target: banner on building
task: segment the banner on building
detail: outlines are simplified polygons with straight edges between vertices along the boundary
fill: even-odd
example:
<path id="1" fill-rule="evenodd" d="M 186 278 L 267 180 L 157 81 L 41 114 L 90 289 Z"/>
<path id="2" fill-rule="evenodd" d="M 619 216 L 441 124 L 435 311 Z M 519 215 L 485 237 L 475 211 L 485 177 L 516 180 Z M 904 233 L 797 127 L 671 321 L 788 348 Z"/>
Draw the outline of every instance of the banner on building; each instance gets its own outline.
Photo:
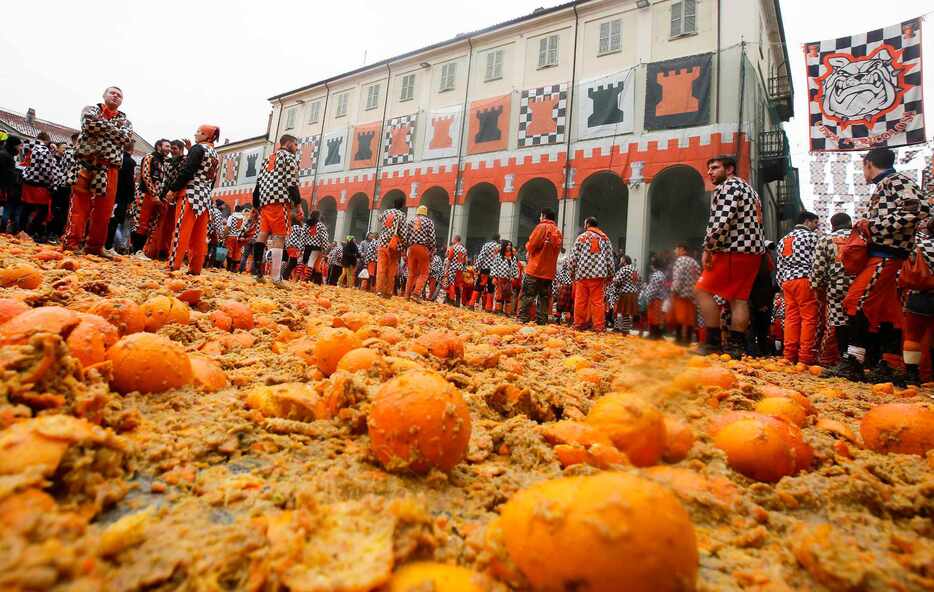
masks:
<path id="1" fill-rule="evenodd" d="M 346 140 L 347 132 L 346 128 L 340 128 L 323 134 L 322 143 L 322 148 L 324 160 L 321 164 L 319 171 L 323 173 L 330 173 L 344 170 L 346 147 Z"/>
<path id="2" fill-rule="evenodd" d="M 312 176 L 317 166 L 318 150 L 318 143 L 319 137 L 316 135 L 304 137 L 300 139 L 298 156 L 299 160 L 299 177 L 305 177 Z"/>
<path id="3" fill-rule="evenodd" d="M 645 130 L 655 130 L 706 125 L 709 121 L 713 53 L 709 53 L 652 63 L 648 64 L 646 71 L 646 91 Z"/>
<path id="4" fill-rule="evenodd" d="M 368 124 L 360 125 L 354 127 L 351 135 L 352 141 L 351 146 L 350 169 L 356 169 L 371 168 L 376 166 L 378 159 L 380 144 L 379 137 L 381 126 L 381 122 L 374 122 Z"/>
<path id="5" fill-rule="evenodd" d="M 805 52 L 808 86 L 810 147 L 812 151 L 832 151 L 865 150 L 873 147 L 907 145 L 925 142 L 922 95 L 921 18 L 855 35 L 805 44 Z"/>
<path id="6" fill-rule="evenodd" d="M 518 148 L 564 143 L 566 138 L 568 91 L 568 86 L 565 82 L 522 91 L 519 106 L 518 133 Z"/>
<path id="7" fill-rule="evenodd" d="M 635 68 L 610 75 L 578 82 L 575 98 L 577 105 L 578 139 L 588 139 L 632 133 L 634 129 L 635 113 L 634 101 L 635 93 Z"/>
<path id="8" fill-rule="evenodd" d="M 462 118 L 462 106 L 458 106 L 432 111 L 427 118 L 425 137 L 425 145 L 423 151 L 423 159 L 431 159 L 451 157 L 457 157 Z"/>
<path id="9" fill-rule="evenodd" d="M 467 154 L 475 154 L 504 150 L 508 147 L 509 131 L 509 124 L 512 94 L 508 94 L 499 97 L 471 102 L 468 113 L 468 131 Z"/>
<path id="10" fill-rule="evenodd" d="M 242 153 L 241 169 L 243 173 L 240 183 L 245 184 L 255 182 L 257 178 L 259 170 L 262 165 L 262 149 L 258 148 L 254 150 Z"/>
<path id="11" fill-rule="evenodd" d="M 412 114 L 391 119 L 387 121 L 384 136 L 384 166 L 404 164 L 414 161 L 416 124 L 417 120 L 417 114 Z"/>
<path id="12" fill-rule="evenodd" d="M 221 177 L 220 182 L 220 187 L 229 187 L 237 184 L 239 173 L 241 157 L 242 152 L 235 152 L 224 156 L 220 169 L 220 173 Z"/>

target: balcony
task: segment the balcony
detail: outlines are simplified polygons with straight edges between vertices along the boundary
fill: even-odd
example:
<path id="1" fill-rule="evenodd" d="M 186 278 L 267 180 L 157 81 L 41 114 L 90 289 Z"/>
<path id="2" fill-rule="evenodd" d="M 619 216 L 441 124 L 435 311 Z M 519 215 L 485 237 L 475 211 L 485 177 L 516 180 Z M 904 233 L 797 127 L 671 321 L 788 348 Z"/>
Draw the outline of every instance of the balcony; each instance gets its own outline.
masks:
<path id="1" fill-rule="evenodd" d="M 774 109 L 781 121 L 789 121 L 794 113 L 793 96 L 791 80 L 790 76 L 786 73 L 773 73 L 768 80 L 768 95 L 771 107 Z"/>
<path id="2" fill-rule="evenodd" d="M 776 204 L 782 220 L 794 220 L 800 211 L 801 207 L 798 179 L 798 172 L 796 168 L 792 168 L 787 171 L 788 174 L 782 179 L 778 183 L 776 195 Z"/>
<path id="3" fill-rule="evenodd" d="M 764 184 L 782 180 L 786 175 L 790 165 L 788 140 L 783 130 L 760 131 L 759 138 L 758 154 L 759 164 L 759 181 Z"/>

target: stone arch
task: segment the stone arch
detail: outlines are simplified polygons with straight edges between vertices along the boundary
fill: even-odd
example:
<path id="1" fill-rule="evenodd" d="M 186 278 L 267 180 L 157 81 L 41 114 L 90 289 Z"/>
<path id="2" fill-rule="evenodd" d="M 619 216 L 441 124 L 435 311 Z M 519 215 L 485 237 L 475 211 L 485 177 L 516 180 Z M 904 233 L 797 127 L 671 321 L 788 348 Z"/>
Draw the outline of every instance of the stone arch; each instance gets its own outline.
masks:
<path id="1" fill-rule="evenodd" d="M 463 226 L 466 230 L 463 242 L 471 255 L 478 253 L 483 243 L 487 241 L 495 234 L 499 232 L 500 214 L 500 206 L 499 190 L 492 184 L 483 182 L 475 185 L 468 191 L 463 207 L 466 218 Z"/>
<path id="2" fill-rule="evenodd" d="M 369 220 L 369 197 L 364 193 L 361 192 L 354 195 L 348 203 L 346 212 L 347 222 L 347 234 L 353 235 L 359 242 L 365 239 L 368 230 Z M 346 238 L 342 236 L 341 239 Z"/>
<path id="3" fill-rule="evenodd" d="M 600 171 L 589 176 L 582 184 L 579 195 L 577 226 L 577 230 L 583 230 L 584 222 L 588 217 L 595 217 L 599 223 L 601 228 L 608 236 L 616 249 L 620 251 L 625 251 L 627 232 L 629 193 L 628 187 L 618 175 L 610 171 Z"/>
<path id="4" fill-rule="evenodd" d="M 439 252 L 442 252 L 448 240 L 448 234 L 450 229 L 451 215 L 451 209 L 449 195 L 446 189 L 439 186 L 434 186 L 423 192 L 419 204 L 428 207 L 428 214 L 435 224 L 436 237 L 438 244 Z"/>
<path id="5" fill-rule="evenodd" d="M 394 189 L 389 191 L 384 195 L 382 197 L 380 201 L 379 211 L 380 213 L 392 207 L 393 202 L 398 198 L 406 199 L 406 194 L 402 190 Z"/>
<path id="6" fill-rule="evenodd" d="M 317 209 L 321 212 L 320 221 L 324 223 L 328 230 L 330 237 L 334 240 L 336 231 L 337 211 L 337 201 L 335 197 L 331 196 L 325 196 L 318 199 Z"/>
<path id="7" fill-rule="evenodd" d="M 536 177 L 524 183 L 518 192 L 516 206 L 514 227 L 516 230 L 510 238 L 514 238 L 516 247 L 519 251 L 523 251 L 526 243 L 532 231 L 538 223 L 541 210 L 545 208 L 553 208 L 557 213 L 559 205 L 557 189 L 553 182 L 546 178 Z"/>
<path id="8" fill-rule="evenodd" d="M 674 165 L 664 169 L 655 176 L 649 188 L 649 222 L 648 255 L 672 250 L 678 243 L 685 242 L 692 251 L 699 252 L 702 245 L 709 214 L 709 194 L 705 189 L 704 179 L 695 168 L 685 165 Z"/>

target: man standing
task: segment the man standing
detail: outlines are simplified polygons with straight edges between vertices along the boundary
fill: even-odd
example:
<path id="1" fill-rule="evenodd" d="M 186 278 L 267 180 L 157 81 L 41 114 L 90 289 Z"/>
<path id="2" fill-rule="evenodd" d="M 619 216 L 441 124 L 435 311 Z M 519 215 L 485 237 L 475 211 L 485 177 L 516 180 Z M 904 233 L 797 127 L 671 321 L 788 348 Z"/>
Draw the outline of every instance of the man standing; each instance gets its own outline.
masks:
<path id="1" fill-rule="evenodd" d="M 195 132 L 196 145 L 192 146 L 178 175 L 171 185 L 163 190 L 163 196 L 170 190 L 176 193 L 175 201 L 177 210 L 175 228 L 168 263 L 169 269 L 175 271 L 181 268 L 183 258 L 187 253 L 189 265 L 189 275 L 199 275 L 205 260 L 208 238 L 208 228 L 210 221 L 209 210 L 212 206 L 211 196 L 217 176 L 219 159 L 213 145 L 219 137 L 219 128 L 211 125 L 202 125 Z"/>
<path id="2" fill-rule="evenodd" d="M 838 256 L 839 250 L 850 235 L 852 225 L 850 216 L 842 212 L 833 215 L 830 220 L 832 231 L 829 235 L 822 236 L 818 241 L 810 274 L 811 288 L 818 294 L 823 294 L 826 306 L 826 320 L 825 329 L 828 335 L 832 333 L 835 339 L 839 359 L 846 355 L 849 341 L 847 331 L 847 317 L 843 307 L 843 302 L 853 278 L 851 275 L 847 274 Z"/>
<path id="3" fill-rule="evenodd" d="M 239 237 L 240 231 L 247 219 L 243 213 L 243 206 L 237 205 L 234 210 L 234 213 L 229 216 L 226 222 L 226 233 L 225 246 L 227 250 L 227 256 L 226 267 L 227 271 L 236 272 L 238 269 L 242 248 Z"/>
<path id="4" fill-rule="evenodd" d="M 815 344 L 819 320 L 819 308 L 815 293 L 810 284 L 809 277 L 811 271 L 818 239 L 816 232 L 818 217 L 814 214 L 806 211 L 800 213 L 795 228 L 780 241 L 777 254 L 778 282 L 781 287 L 785 306 L 784 343 L 784 358 L 793 364 L 800 362 L 809 365 L 816 363 Z"/>
<path id="5" fill-rule="evenodd" d="M 475 267 L 477 271 L 477 278 L 476 289 L 469 305 L 473 306 L 479 300 L 483 309 L 488 311 L 492 311 L 493 294 L 494 288 L 492 278 L 490 274 L 493 259 L 498 252 L 500 245 L 500 234 L 494 234 L 491 240 L 483 244 L 477 256 L 475 263 Z"/>
<path id="6" fill-rule="evenodd" d="M 145 256 L 152 259 L 158 259 L 167 255 L 173 236 L 176 217 L 176 210 L 175 193 L 170 193 L 157 210 L 150 224 L 150 235 L 143 249 Z M 190 147 L 190 140 L 172 140 L 170 144 L 170 155 L 164 159 L 163 184 L 160 194 L 164 193 L 164 188 L 175 183 L 185 159 L 186 148 Z"/>
<path id="7" fill-rule="evenodd" d="M 689 345 L 691 341 L 691 334 L 695 326 L 696 310 L 694 299 L 695 287 L 700 275 L 700 267 L 694 258 L 689 256 L 687 246 L 683 244 L 678 244 L 675 249 L 676 258 L 672 266 L 671 309 L 670 315 L 676 332 L 676 341 L 683 345 Z"/>
<path id="8" fill-rule="evenodd" d="M 913 250 L 917 225 L 929 216 L 930 206 L 917 184 L 904 174 L 897 173 L 894 168 L 895 153 L 887 148 L 874 148 L 863 157 L 864 180 L 877 186 L 870 200 L 866 220 L 857 223 L 865 226 L 869 236 L 868 260 L 863 270 L 856 275 L 843 302 L 848 319 L 847 326 L 850 341 L 846 356 L 835 374 L 853 380 L 862 380 L 864 365 L 878 365 L 874 372 L 866 378 L 872 382 L 885 382 L 891 380 L 894 371 L 882 359 L 882 353 L 897 354 L 901 346 L 902 308 L 896 285 L 898 274 L 904 261 Z"/>
<path id="9" fill-rule="evenodd" d="M 745 332 L 749 323 L 748 298 L 759 269 L 764 249 L 761 200 L 753 188 L 736 174 L 736 159 L 731 156 L 720 156 L 708 160 L 708 176 L 716 188 L 711 197 L 710 216 L 705 235 L 702 262 L 703 271 L 697 285 L 697 297 L 706 328 L 706 343 L 701 345 L 698 353 L 705 354 L 721 351 L 720 307 L 714 300 L 715 294 L 730 304 L 731 318 L 728 353 L 737 359 L 745 353 Z"/>
<path id="10" fill-rule="evenodd" d="M 20 138 L 13 136 L 9 136 L 0 147 L 0 200 L 4 209 L 0 232 L 8 232 L 7 223 L 15 224 L 14 211 L 19 204 L 22 180 L 20 171 L 16 165 L 16 160 L 22 145 Z"/>
<path id="11" fill-rule="evenodd" d="M 585 329 L 588 323 L 595 332 L 605 331 L 606 320 L 605 312 L 605 289 L 607 282 L 613 278 L 615 270 L 614 257 L 612 245 L 606 234 L 601 230 L 596 217 L 588 217 L 584 224 L 584 231 L 576 238 L 571 256 L 570 267 L 571 278 L 574 283 L 574 327 L 580 330 Z"/>
<path id="12" fill-rule="evenodd" d="M 122 90 L 112 86 L 105 90 L 102 103 L 86 107 L 81 113 L 81 130 L 75 151 L 76 167 L 76 180 L 72 188 L 71 201 L 65 238 L 62 245 L 65 250 L 76 251 L 85 241 L 85 253 L 99 255 L 103 249 L 116 196 L 118 172 L 123 160 L 124 149 L 132 136 L 132 125 L 123 112 L 118 110 L 123 100 Z"/>
<path id="13" fill-rule="evenodd" d="M 404 205 L 404 198 L 399 197 L 394 200 L 392 207 L 381 214 L 379 220 L 377 259 L 377 278 L 376 285 L 377 293 L 384 298 L 392 297 L 402 246 L 402 239 L 400 235 L 405 223 L 406 216 L 402 209 Z"/>
<path id="14" fill-rule="evenodd" d="M 57 164 L 50 148 L 51 138 L 46 132 L 40 132 L 35 143 L 26 159 L 23 174 L 23 182 L 21 196 L 21 207 L 19 215 L 18 229 L 28 234 L 38 241 L 40 230 L 44 227 L 51 205 L 51 189 L 57 175 Z"/>
<path id="15" fill-rule="evenodd" d="M 129 205 L 135 196 L 135 178 L 136 164 L 132 157 L 132 152 L 135 142 L 131 140 L 127 145 L 123 154 L 123 160 L 118 175 L 118 186 L 113 214 L 108 226 L 108 234 L 103 254 L 108 257 L 117 257 L 117 252 L 113 249 L 117 228 L 124 223 Z"/>
<path id="16" fill-rule="evenodd" d="M 408 245 L 406 257 L 407 265 L 407 280 L 404 293 L 406 298 L 418 300 L 422 298 L 425 284 L 428 278 L 430 259 L 437 247 L 435 228 L 433 222 L 428 216 L 428 208 L 423 205 L 417 208 L 416 215 L 413 219 L 407 221 L 404 232 L 405 243 Z"/>
<path id="17" fill-rule="evenodd" d="M 365 240 L 361 242 L 360 249 L 362 264 L 367 273 L 367 277 L 361 282 L 361 288 L 365 291 L 369 291 L 371 286 L 375 285 L 376 275 L 377 251 L 377 244 L 374 233 L 370 232 L 366 236 Z"/>
<path id="18" fill-rule="evenodd" d="M 528 259 L 522 286 L 518 314 L 519 321 L 525 323 L 530 321 L 530 307 L 535 304 L 537 324 L 542 325 L 547 323 L 550 310 L 550 298 L 557 267 L 557 261 L 562 246 L 563 236 L 556 224 L 556 214 L 554 210 L 548 208 L 541 210 L 539 222 L 531 234 L 526 244 Z"/>
<path id="19" fill-rule="evenodd" d="M 49 244 L 57 244 L 63 233 L 67 216 L 72 184 L 72 174 L 75 162 L 74 153 L 74 146 L 79 135 L 74 133 L 71 137 L 71 146 L 64 143 L 58 144 L 54 155 L 57 167 L 56 179 L 53 185 L 52 193 L 51 219 L 48 225 Z"/>
<path id="20" fill-rule="evenodd" d="M 153 227 L 153 223 L 158 220 L 159 212 L 163 206 L 159 197 L 162 191 L 167 157 L 170 152 L 170 142 L 166 139 L 161 139 L 156 142 L 154 151 L 143 158 L 140 167 L 140 181 L 134 209 L 135 227 L 131 234 L 131 252 L 139 256 L 144 256 L 142 250 Z"/>
<path id="21" fill-rule="evenodd" d="M 271 274 L 273 284 L 277 287 L 282 287 L 281 275 L 284 243 L 290 229 L 290 214 L 291 204 L 298 204 L 301 200 L 299 189 L 299 166 L 295 155 L 298 150 L 298 140 L 294 136 L 286 134 L 279 139 L 279 149 L 268 160 L 259 177 L 260 231 L 253 248 L 254 262 L 262 262 L 264 249 L 268 246 L 271 257 Z M 255 266 L 257 282 L 263 282 L 262 264 Z"/>
<path id="22" fill-rule="evenodd" d="M 459 235 L 455 235 L 452 240 L 452 243 L 447 252 L 448 284 L 448 297 L 450 302 L 457 306 L 461 306 L 464 283 L 463 273 L 467 266 L 468 255 Z"/>

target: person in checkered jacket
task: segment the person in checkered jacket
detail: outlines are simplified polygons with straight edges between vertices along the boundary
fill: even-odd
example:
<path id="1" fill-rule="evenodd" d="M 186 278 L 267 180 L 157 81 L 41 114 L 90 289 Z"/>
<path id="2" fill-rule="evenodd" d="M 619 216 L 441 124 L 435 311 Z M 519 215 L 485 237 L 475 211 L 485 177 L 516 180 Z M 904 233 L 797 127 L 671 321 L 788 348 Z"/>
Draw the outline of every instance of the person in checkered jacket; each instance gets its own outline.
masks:
<path id="1" fill-rule="evenodd" d="M 51 148 L 51 139 L 47 132 L 40 132 L 24 162 L 24 168 L 22 174 L 21 204 L 17 226 L 19 230 L 27 233 L 35 239 L 44 226 L 51 203 L 51 190 L 57 175 L 57 166 Z"/>
<path id="2" fill-rule="evenodd" d="M 327 227 L 321 219 L 321 215 L 319 210 L 312 210 L 309 214 L 306 224 L 308 232 L 309 241 L 303 250 L 302 257 L 305 262 L 308 279 L 320 284 L 324 282 L 326 278 L 321 274 L 316 271 L 319 267 L 319 260 L 324 257 L 324 252 L 330 241 L 329 231 Z"/>
<path id="3" fill-rule="evenodd" d="M 758 274 L 765 249 L 762 225 L 762 206 L 759 196 L 749 184 L 738 176 L 736 159 L 731 156 L 718 156 L 707 161 L 708 177 L 716 187 L 711 196 L 710 214 L 703 245 L 702 272 L 696 291 L 698 304 L 703 314 L 706 328 L 706 341 L 697 352 L 701 354 L 719 352 L 722 347 L 719 307 L 714 300 L 714 296 L 719 296 L 729 303 L 731 311 L 731 322 L 727 352 L 737 358 L 742 356 L 746 349 L 745 333 L 749 325 L 750 317 L 748 299 Z"/>
<path id="4" fill-rule="evenodd" d="M 574 284 L 574 327 L 583 331 L 589 324 L 594 331 L 601 332 L 605 330 L 606 321 L 605 312 L 605 286 L 615 275 L 615 258 L 611 242 L 607 236 L 599 227 L 596 217 L 588 217 L 584 223 L 584 230 L 575 240 L 570 257 L 570 274 Z"/>
<path id="5" fill-rule="evenodd" d="M 672 266 L 671 297 L 671 303 L 670 318 L 676 332 L 676 341 L 684 345 L 689 345 L 691 341 L 691 335 L 694 329 L 696 316 L 695 293 L 695 287 L 701 273 L 700 266 L 694 258 L 688 255 L 688 248 L 686 244 L 678 244 L 675 249 L 675 260 Z"/>
<path id="6" fill-rule="evenodd" d="M 259 176 L 257 185 L 258 193 L 254 206 L 258 206 L 260 213 L 260 232 L 253 246 L 255 261 L 261 261 L 264 250 L 268 248 L 271 255 L 271 274 L 273 286 L 282 287 L 282 266 L 284 242 L 290 230 L 290 216 L 291 206 L 300 203 L 301 199 L 299 188 L 299 164 L 296 154 L 299 148 L 298 139 L 294 136 L 286 134 L 279 138 L 279 149 L 268 158 L 264 167 Z M 256 266 L 254 272 L 257 282 L 263 282 L 263 266 Z"/>
<path id="7" fill-rule="evenodd" d="M 819 307 L 816 295 L 810 284 L 810 276 L 818 240 L 816 230 L 819 219 L 814 213 L 804 211 L 799 214 L 796 226 L 779 243 L 777 253 L 777 281 L 782 290 L 785 307 L 784 340 L 784 358 L 793 364 L 800 362 L 809 365 L 816 364 L 816 342 L 819 319 Z"/>
<path id="8" fill-rule="evenodd" d="M 55 154 L 57 165 L 57 171 L 56 180 L 52 189 L 51 219 L 47 228 L 50 244 L 56 244 L 64 232 L 68 214 L 72 183 L 72 173 L 75 165 L 74 146 L 80 134 L 72 134 L 71 139 L 72 145 L 68 145 L 63 142 L 59 143 Z"/>
<path id="9" fill-rule="evenodd" d="M 226 222 L 227 228 L 226 233 L 225 246 L 227 250 L 227 256 L 226 267 L 227 271 L 237 272 L 242 252 L 242 245 L 239 236 L 241 230 L 246 221 L 246 217 L 243 212 L 243 206 L 237 205 L 232 214 L 228 217 Z"/>
<path id="10" fill-rule="evenodd" d="M 616 300 L 614 311 L 615 315 L 614 327 L 618 331 L 629 334 L 632 328 L 634 317 L 638 315 L 639 275 L 629 256 L 623 255 L 620 260 L 620 266 L 611 282 Z"/>
<path id="11" fill-rule="evenodd" d="M 224 201 L 217 199 L 209 210 L 208 241 L 209 242 L 207 264 L 210 267 L 220 267 L 220 263 L 217 260 L 217 252 L 218 248 L 224 245 L 227 237 L 227 217 L 224 210 Z"/>
<path id="12" fill-rule="evenodd" d="M 144 245 L 142 254 L 138 253 L 137 257 L 143 259 L 158 259 L 167 256 L 171 243 L 176 215 L 176 202 L 174 193 L 167 193 L 159 208 L 154 211 L 150 226 L 149 237 Z M 170 154 L 163 159 L 163 175 L 160 196 L 164 193 L 164 189 L 174 183 L 177 178 L 186 159 L 186 150 L 190 148 L 191 141 L 187 139 L 184 141 L 176 139 L 170 142 Z"/>
<path id="13" fill-rule="evenodd" d="M 297 207 L 293 209 L 291 216 L 291 228 L 285 242 L 286 253 L 288 258 L 286 266 L 283 272 L 283 278 L 287 280 L 292 279 L 292 274 L 298 265 L 299 261 L 304 261 L 303 256 L 305 248 L 309 246 L 311 242 L 311 238 L 308 227 L 303 222 L 300 208 Z"/>
<path id="14" fill-rule="evenodd" d="M 380 215 L 378 223 L 377 249 L 376 290 L 381 297 L 388 298 L 392 296 L 398 271 L 399 259 L 402 253 L 403 245 L 402 233 L 405 225 L 406 215 L 404 211 L 405 201 L 403 197 L 397 197 L 391 207 Z"/>
<path id="15" fill-rule="evenodd" d="M 532 305 L 535 305 L 536 323 L 542 325 L 547 322 L 551 304 L 550 297 L 552 286 L 557 270 L 557 262 L 563 243 L 563 236 L 556 224 L 556 212 L 549 207 L 540 211 L 539 222 L 533 230 L 526 244 L 526 249 L 529 257 L 521 287 L 521 295 L 518 308 L 518 317 L 521 322 L 529 322 Z"/>
<path id="16" fill-rule="evenodd" d="M 662 255 L 654 255 L 650 263 L 651 271 L 640 298 L 646 303 L 647 314 L 648 338 L 658 340 L 663 338 L 665 321 L 663 309 L 664 302 L 668 299 L 670 285 L 665 273 L 665 261 Z"/>
<path id="17" fill-rule="evenodd" d="M 905 366 L 904 383 L 917 386 L 921 384 L 920 368 L 922 357 L 922 342 L 934 327 L 934 290 L 921 289 L 917 286 L 903 284 L 904 292 L 904 314 L 903 359 Z M 934 273 L 934 219 L 929 219 L 921 224 L 915 238 L 915 257 L 920 258 L 926 266 L 929 273 Z M 928 354 L 934 356 L 934 350 L 929 350 Z"/>
<path id="18" fill-rule="evenodd" d="M 490 272 L 493 259 L 497 252 L 500 246 L 500 235 L 495 233 L 491 239 L 483 244 L 476 258 L 474 267 L 477 271 L 476 282 L 474 292 L 471 299 L 470 306 L 474 306 L 481 297 L 483 310 L 492 311 L 494 287 Z"/>
<path id="19" fill-rule="evenodd" d="M 428 208 L 423 205 L 417 208 L 416 216 L 406 222 L 403 232 L 404 243 L 407 245 L 406 256 L 408 274 L 404 292 L 405 297 L 409 299 L 421 299 L 428 276 L 430 259 L 437 247 L 434 222 L 428 216 Z"/>
<path id="20" fill-rule="evenodd" d="M 174 271 L 180 269 L 186 254 L 188 259 L 188 274 L 199 275 L 205 260 L 208 243 L 208 228 L 210 221 L 210 210 L 213 205 L 211 196 L 217 176 L 219 165 L 219 158 L 214 148 L 214 143 L 219 139 L 220 131 L 216 125 L 202 125 L 195 132 L 196 144 L 192 146 L 180 171 L 172 185 L 164 189 L 161 198 L 165 199 L 169 191 L 175 193 L 176 213 L 175 229 L 173 235 L 168 262 L 168 268 Z"/>
<path id="21" fill-rule="evenodd" d="M 494 298 L 493 313 L 504 314 L 508 308 L 513 296 L 513 282 L 519 275 L 517 257 L 511 241 L 502 240 L 499 248 L 491 263 L 490 274 L 494 284 Z"/>
<path id="22" fill-rule="evenodd" d="M 336 286 L 340 277 L 342 270 L 341 262 L 343 258 L 343 247 L 342 243 L 332 241 L 327 252 L 327 274 L 326 281 L 327 285 L 331 285 Z"/>
<path id="23" fill-rule="evenodd" d="M 437 289 L 444 273 L 444 262 L 439 254 L 435 253 L 432 258 L 430 266 L 429 279 L 428 283 L 429 289 L 429 299 L 434 300 L 437 294 Z"/>
<path id="24" fill-rule="evenodd" d="M 81 130 L 75 151 L 76 165 L 70 177 L 73 181 L 70 208 L 63 247 L 67 251 L 77 251 L 84 243 L 84 253 L 100 255 L 103 250 L 116 197 L 118 172 L 123 160 L 123 150 L 132 137 L 132 125 L 124 113 L 118 109 L 123 102 L 123 91 L 117 87 L 113 86 L 104 90 L 103 102 L 83 109 L 81 116 Z"/>
<path id="25" fill-rule="evenodd" d="M 361 283 L 361 290 L 369 291 L 371 286 L 375 284 L 377 257 L 377 243 L 375 233 L 369 232 L 366 236 L 365 240 L 360 243 L 360 252 L 362 265 L 366 272 L 366 276 Z"/>
<path id="26" fill-rule="evenodd" d="M 165 178 L 166 159 L 170 152 L 170 142 L 166 139 L 161 139 L 156 142 L 154 151 L 143 158 L 140 165 L 140 181 L 132 211 L 132 216 L 134 220 L 134 227 L 131 233 L 131 252 L 140 255 L 150 233 L 155 227 L 153 223 L 158 219 L 159 211 L 163 206 L 160 200 Z"/>
<path id="27" fill-rule="evenodd" d="M 875 190 L 870 198 L 865 220 L 858 221 L 856 225 L 868 230 L 869 238 L 868 259 L 863 270 L 857 273 L 842 303 L 848 317 L 847 327 L 850 341 L 845 358 L 829 373 L 853 380 L 867 380 L 871 382 L 888 382 L 894 379 L 894 371 L 883 359 L 883 354 L 899 354 L 901 340 L 900 330 L 904 320 L 897 285 L 897 278 L 903 263 L 914 249 L 916 231 L 930 215 L 930 201 L 914 181 L 894 169 L 895 153 L 889 148 L 874 148 L 863 156 L 863 170 L 865 182 L 875 184 Z M 863 374 L 866 366 L 873 369 L 869 375 Z"/>
<path id="28" fill-rule="evenodd" d="M 832 230 L 830 234 L 819 237 L 809 277 L 811 287 L 825 304 L 826 317 L 825 330 L 828 335 L 832 334 L 836 341 L 838 356 L 846 355 L 848 344 L 847 317 L 843 308 L 843 301 L 854 277 L 847 273 L 838 255 L 842 245 L 850 235 L 852 227 L 851 217 L 847 214 L 842 212 L 833 215 L 830 220 Z"/>
<path id="29" fill-rule="evenodd" d="M 447 293 L 448 301 L 456 306 L 461 306 L 464 287 L 463 273 L 467 266 L 468 258 L 466 247 L 462 244 L 460 235 L 455 235 L 447 251 L 446 259 L 447 277 Z"/>

